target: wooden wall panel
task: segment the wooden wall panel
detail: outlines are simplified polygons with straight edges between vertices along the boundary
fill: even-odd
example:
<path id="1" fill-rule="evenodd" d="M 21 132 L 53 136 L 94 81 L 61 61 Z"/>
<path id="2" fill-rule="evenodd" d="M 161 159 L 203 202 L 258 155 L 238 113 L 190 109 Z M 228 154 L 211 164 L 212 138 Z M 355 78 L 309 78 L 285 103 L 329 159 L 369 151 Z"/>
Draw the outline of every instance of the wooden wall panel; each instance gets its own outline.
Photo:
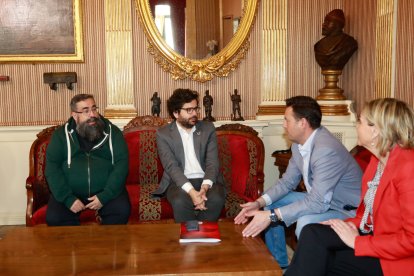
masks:
<path id="1" fill-rule="evenodd" d="M 357 112 L 359 112 L 364 103 L 375 97 L 375 69 L 376 19 L 377 0 L 349 0 L 345 2 L 344 8 L 346 15 L 347 22 L 346 31 L 358 41 L 358 49 L 345 67 L 343 73 L 343 88 L 348 99 L 355 101 Z"/>
<path id="2" fill-rule="evenodd" d="M 162 71 L 161 67 L 155 63 L 154 58 L 147 52 L 147 44 L 145 35 L 142 31 L 140 23 L 136 12 L 133 12 L 133 30 L 134 68 L 135 90 L 134 92 L 138 115 L 150 114 L 151 106 L 150 99 L 154 91 L 157 91 L 162 100 L 161 111 L 161 117 L 168 117 L 166 103 L 166 101 L 174 89 L 181 88 L 187 88 L 200 92 L 200 101 L 204 95 L 205 90 L 209 90 L 214 100 L 213 110 L 212 115 L 218 120 L 229 120 L 232 112 L 232 104 L 229 95 L 237 88 L 242 99 L 241 108 L 242 116 L 246 119 L 255 119 L 257 108 L 260 102 L 260 85 L 261 81 L 260 72 L 260 22 L 261 10 L 260 8 L 250 36 L 250 48 L 245 58 L 241 63 L 239 67 L 227 77 L 223 78 L 215 78 L 211 81 L 204 83 L 200 83 L 186 79 L 182 80 L 174 81 L 168 73 Z M 200 115 L 204 116 L 204 110 L 202 110 Z"/>
<path id="3" fill-rule="evenodd" d="M 414 88 L 414 57 L 412 43 L 414 35 L 414 6 L 411 0 L 398 0 L 397 21 L 396 31 L 397 35 L 396 40 L 396 59 L 395 88 L 395 97 L 404 100 L 412 106 L 414 106 L 414 98 L 413 94 Z"/>
<path id="4" fill-rule="evenodd" d="M 10 76 L 10 81 L 6 82 L 0 82 L 0 125 L 36 125 L 60 123 L 66 120 L 69 116 L 70 109 L 69 104 L 70 99 L 77 93 L 91 93 L 96 95 L 97 105 L 104 108 L 106 100 L 106 89 L 104 35 L 104 26 L 103 1 L 97 0 L 90 0 L 86 1 L 82 1 L 83 15 L 84 46 L 85 63 L 27 64 L 0 64 L 0 75 L 5 75 Z M 57 91 L 51 90 L 47 84 L 43 84 L 43 73 L 48 72 L 72 72 L 76 72 L 78 76 L 78 81 L 74 86 L 74 90 L 68 90 L 64 84 L 60 84 Z"/>
<path id="5" fill-rule="evenodd" d="M 69 115 L 69 100 L 74 94 L 82 92 L 95 94 L 98 106 L 105 108 L 107 101 L 105 59 L 104 0 L 84 0 L 82 3 L 83 11 L 84 47 L 85 63 L 29 64 L 0 64 L 0 75 L 10 76 L 10 82 L 0 82 L 0 125 L 36 125 L 51 124 L 65 121 Z M 375 39 L 377 2 L 383 0 L 288 0 L 288 13 L 286 93 L 288 97 L 295 95 L 307 95 L 315 97 L 323 84 L 323 79 L 314 57 L 313 46 L 321 37 L 321 25 L 327 12 L 335 8 L 343 8 L 347 20 L 345 31 L 356 38 L 359 44 L 359 49 L 345 67 L 339 85 L 344 89 L 347 99 L 354 100 L 358 111 L 364 102 L 375 97 Z M 261 100 L 261 93 L 263 85 L 260 61 L 262 57 L 262 7 L 260 7 L 250 38 L 250 49 L 238 69 L 226 78 L 218 78 L 206 83 L 199 83 L 188 80 L 175 81 L 157 65 L 147 50 L 147 43 L 138 20 L 134 0 L 132 18 L 133 27 L 134 101 L 139 115 L 150 114 L 151 103 L 150 99 L 154 91 L 159 91 L 162 101 L 162 116 L 167 118 L 166 100 L 174 89 L 181 87 L 199 91 L 202 97 L 207 88 L 214 98 L 213 115 L 220 120 L 228 120 L 232 111 L 230 95 L 237 88 L 242 97 L 241 111 L 245 119 L 254 119 Z M 394 96 L 413 104 L 412 92 L 414 88 L 413 70 L 414 58 L 410 45 L 413 35 L 413 6 L 410 0 L 398 0 L 396 35 Z M 43 81 L 43 72 L 75 71 L 78 75 L 78 81 L 73 91 L 60 84 L 57 91 L 52 91 Z"/>
<path id="6" fill-rule="evenodd" d="M 287 86 L 287 96 L 290 97 L 296 95 L 305 95 L 315 97 L 318 95 L 318 90 L 324 86 L 323 77 L 321 73 L 321 69 L 316 62 L 314 55 L 314 45 L 318 40 L 322 38 L 322 25 L 325 15 L 332 10 L 336 8 L 343 8 L 343 0 L 323 0 L 319 1 L 297 0 L 288 0 L 288 38 L 287 77 L 288 81 Z"/>

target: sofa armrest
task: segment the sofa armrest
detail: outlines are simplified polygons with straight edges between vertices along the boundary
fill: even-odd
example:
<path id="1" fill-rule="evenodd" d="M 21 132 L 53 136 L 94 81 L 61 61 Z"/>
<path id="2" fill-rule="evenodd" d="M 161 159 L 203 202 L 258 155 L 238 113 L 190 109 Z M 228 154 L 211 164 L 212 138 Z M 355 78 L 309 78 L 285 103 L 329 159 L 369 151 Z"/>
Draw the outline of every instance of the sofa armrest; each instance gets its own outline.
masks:
<path id="1" fill-rule="evenodd" d="M 33 213 L 33 177 L 28 177 L 26 181 L 26 189 L 27 197 L 26 216 L 26 226 L 34 226 L 32 221 Z"/>

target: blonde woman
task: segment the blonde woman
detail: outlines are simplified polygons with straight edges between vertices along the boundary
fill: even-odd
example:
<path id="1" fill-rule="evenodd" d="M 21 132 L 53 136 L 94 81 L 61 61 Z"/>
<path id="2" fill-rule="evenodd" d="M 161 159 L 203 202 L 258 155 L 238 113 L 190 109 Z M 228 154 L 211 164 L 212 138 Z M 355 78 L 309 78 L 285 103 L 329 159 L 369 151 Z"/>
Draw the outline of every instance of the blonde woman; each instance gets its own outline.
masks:
<path id="1" fill-rule="evenodd" d="M 364 106 L 357 126 L 358 144 L 369 150 L 373 155 L 362 179 L 362 198 L 355 218 L 344 221 L 336 219 L 329 220 L 322 223 L 309 225 L 302 230 L 298 246 L 291 264 L 285 275 L 414 275 L 414 134 L 414 112 L 407 104 L 396 99 L 386 98 L 373 100 Z"/>

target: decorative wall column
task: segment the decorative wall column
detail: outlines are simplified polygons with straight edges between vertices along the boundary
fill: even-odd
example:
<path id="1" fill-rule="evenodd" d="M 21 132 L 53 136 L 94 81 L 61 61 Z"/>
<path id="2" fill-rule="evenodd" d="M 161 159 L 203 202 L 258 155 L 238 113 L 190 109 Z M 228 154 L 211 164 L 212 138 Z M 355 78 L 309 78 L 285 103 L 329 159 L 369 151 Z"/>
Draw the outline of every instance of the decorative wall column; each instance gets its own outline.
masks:
<path id="1" fill-rule="evenodd" d="M 394 97 L 394 87 L 393 80 L 395 72 L 395 46 L 396 34 L 394 30 L 395 29 L 396 15 L 396 5 L 399 0 L 378 0 L 377 5 L 376 34 L 376 45 L 375 49 L 376 53 L 375 58 L 376 69 L 375 86 L 375 95 L 371 98 L 388 97 Z"/>
<path id="2" fill-rule="evenodd" d="M 287 36 L 287 0 L 262 0 L 261 4 L 263 25 L 262 36 L 262 46 L 261 65 L 262 69 L 261 96 L 261 102 L 258 108 L 257 119 L 260 120 L 273 118 L 284 114 L 286 97 L 287 93 L 286 84 Z"/>
<path id="3" fill-rule="evenodd" d="M 109 118 L 131 118 L 136 116 L 137 112 L 134 103 L 133 68 L 132 33 L 131 0 L 120 0 L 116 1 L 110 0 L 105 0 L 105 30 L 106 64 L 107 96 L 107 106 L 105 109 L 105 116 Z"/>

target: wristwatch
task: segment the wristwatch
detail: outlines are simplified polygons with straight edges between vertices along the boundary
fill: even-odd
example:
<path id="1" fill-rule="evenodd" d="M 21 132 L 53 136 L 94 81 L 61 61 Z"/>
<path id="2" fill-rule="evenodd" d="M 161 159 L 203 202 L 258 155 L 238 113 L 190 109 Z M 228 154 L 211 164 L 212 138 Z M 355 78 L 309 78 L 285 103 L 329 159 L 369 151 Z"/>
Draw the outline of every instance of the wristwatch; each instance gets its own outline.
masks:
<path id="1" fill-rule="evenodd" d="M 275 213 L 274 209 L 271 209 L 270 212 L 271 212 L 270 217 L 271 222 L 274 223 L 278 222 L 279 220 L 276 214 Z"/>

